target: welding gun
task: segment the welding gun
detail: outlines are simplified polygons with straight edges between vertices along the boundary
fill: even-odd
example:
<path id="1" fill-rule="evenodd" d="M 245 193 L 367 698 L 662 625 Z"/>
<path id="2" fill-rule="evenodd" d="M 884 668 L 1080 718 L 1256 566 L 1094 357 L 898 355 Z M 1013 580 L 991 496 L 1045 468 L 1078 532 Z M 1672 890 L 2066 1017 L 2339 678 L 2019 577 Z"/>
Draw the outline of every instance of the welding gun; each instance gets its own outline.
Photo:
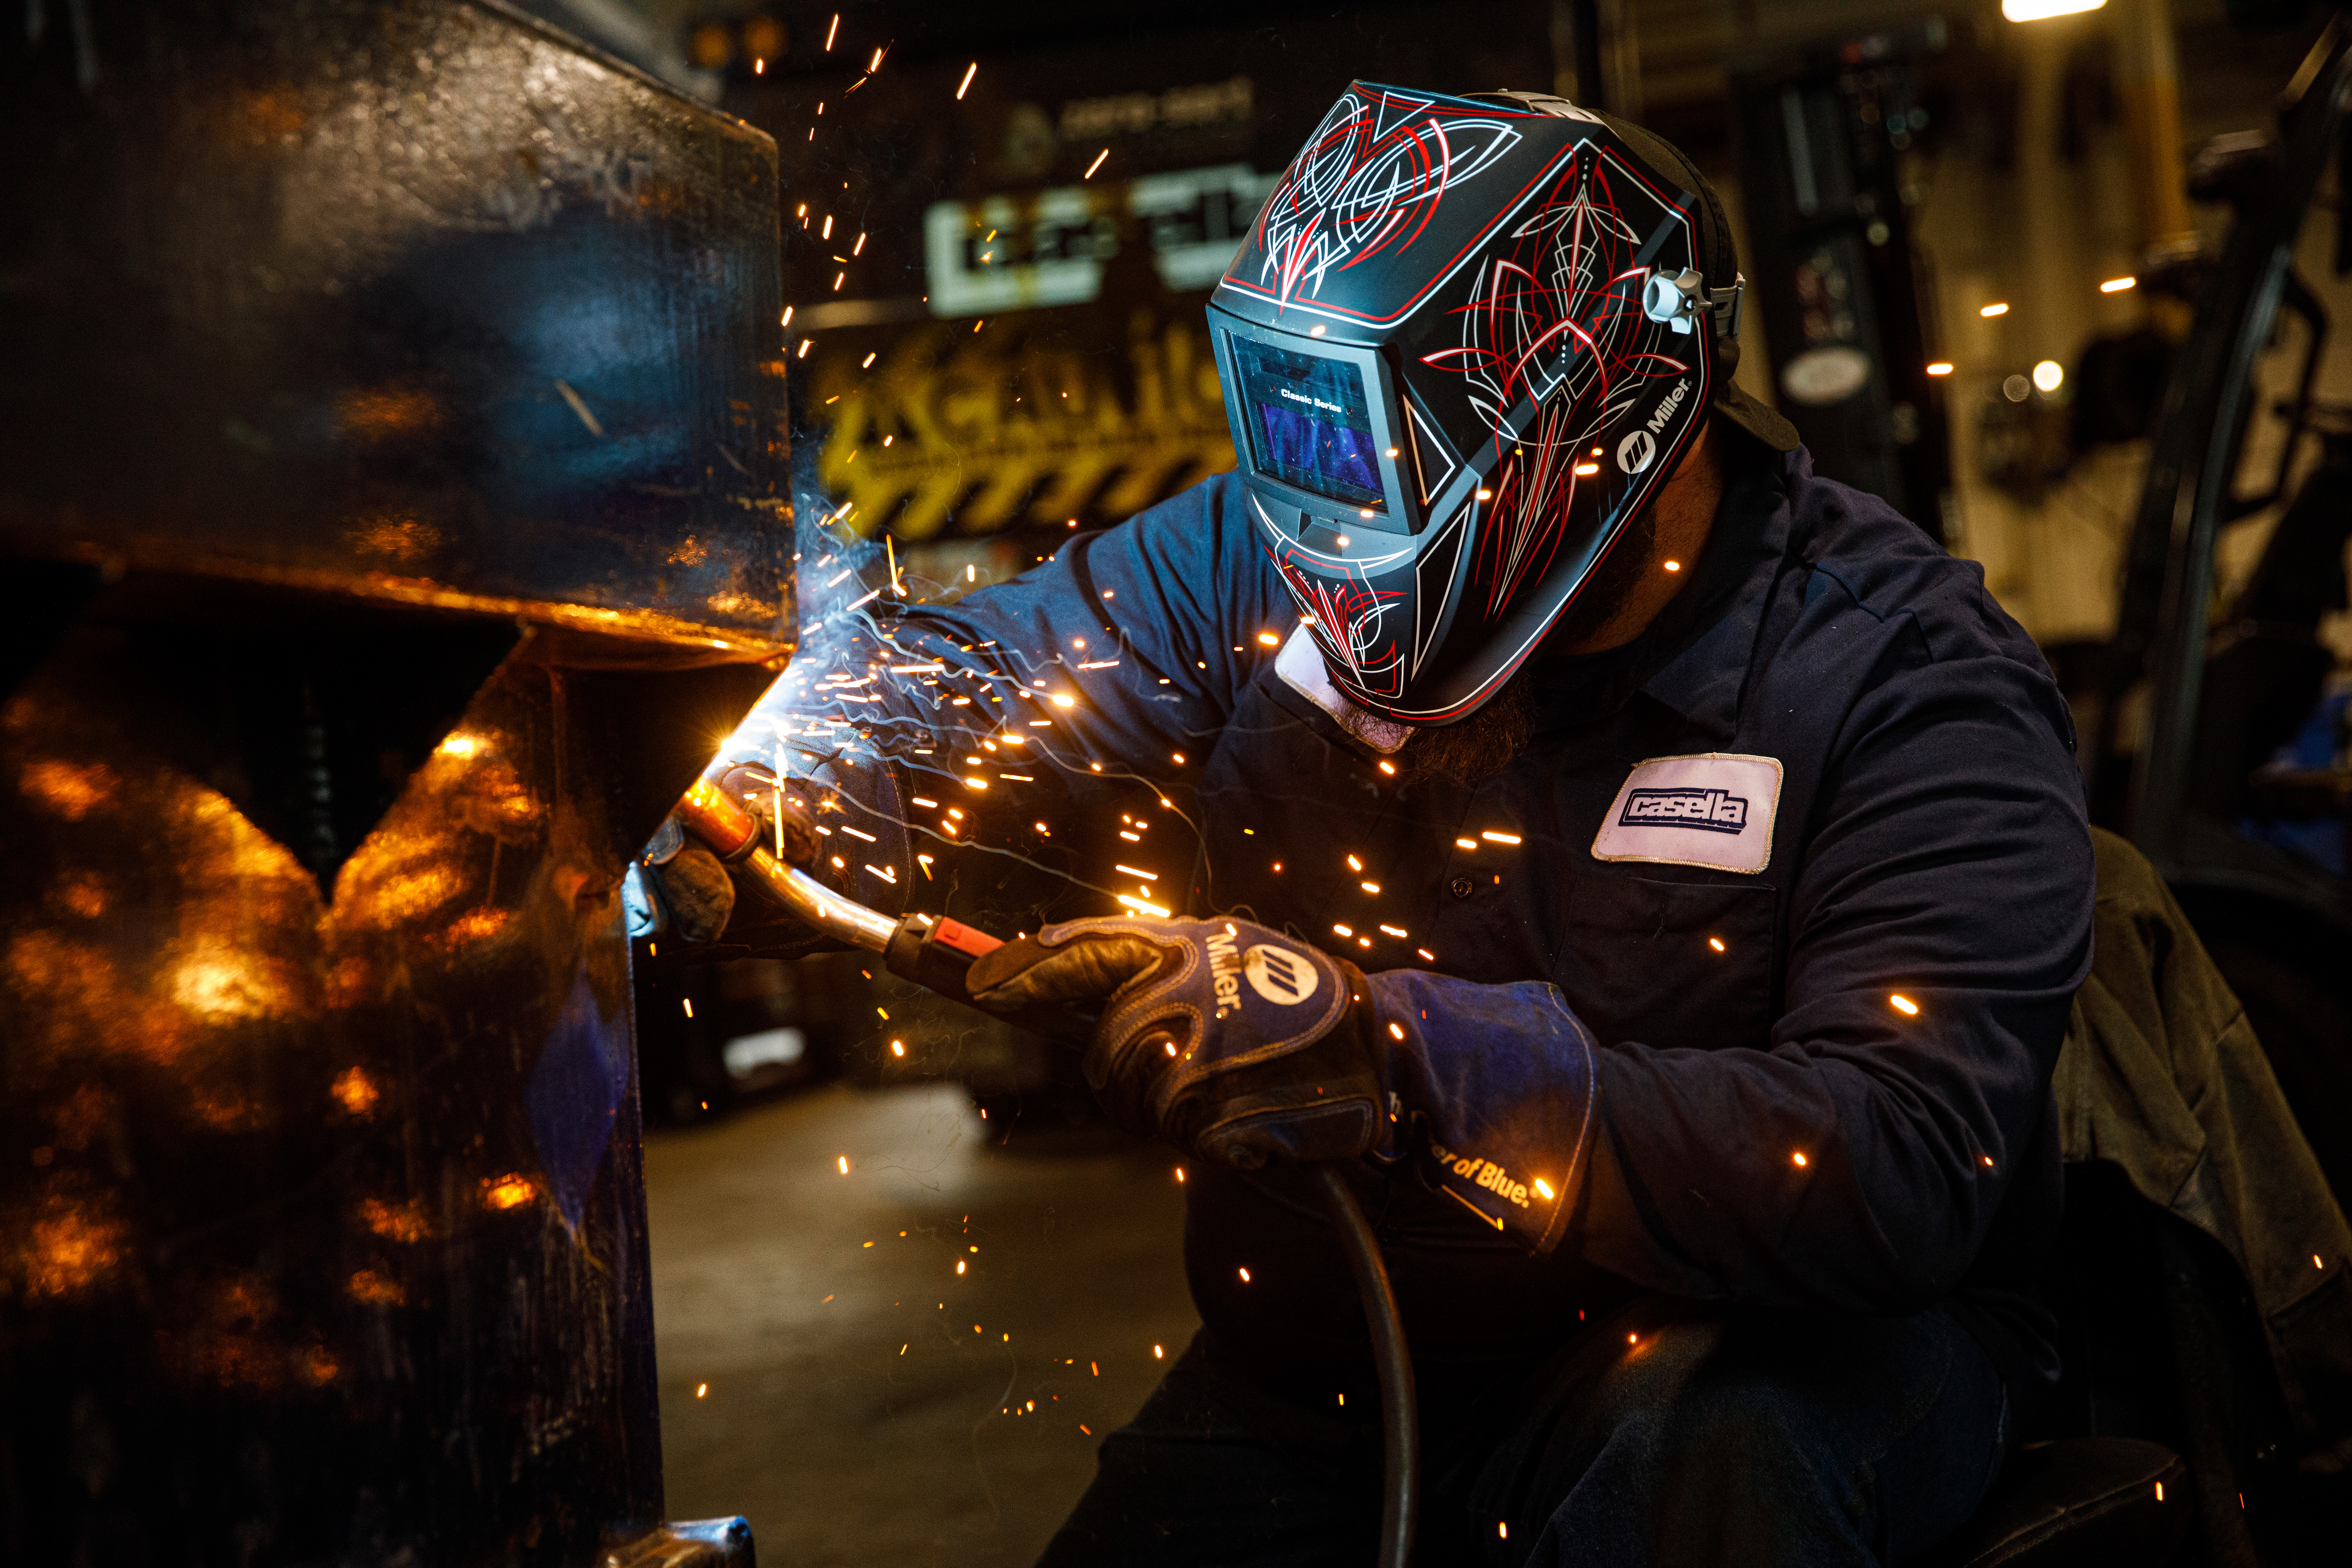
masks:
<path id="1" fill-rule="evenodd" d="M 759 818 L 707 778 L 697 781 L 676 808 L 680 824 L 726 863 L 741 868 L 797 919 L 826 937 L 879 954 L 891 973 L 959 1002 L 971 1003 L 966 976 L 971 963 L 1003 944 L 999 939 L 950 919 L 912 913 L 896 920 L 835 892 L 767 847 Z M 1384 1497 L 1379 1568 L 1406 1568 L 1418 1510 L 1417 1409 L 1412 1369 L 1394 1296 L 1372 1231 L 1352 1193 L 1333 1165 L 1318 1164 L 1307 1169 L 1349 1261 L 1371 1338 L 1383 1403 Z M 1061 1044 L 1083 1045 L 1095 1020 L 1076 1008 L 1049 1007 L 1007 1019 Z"/>

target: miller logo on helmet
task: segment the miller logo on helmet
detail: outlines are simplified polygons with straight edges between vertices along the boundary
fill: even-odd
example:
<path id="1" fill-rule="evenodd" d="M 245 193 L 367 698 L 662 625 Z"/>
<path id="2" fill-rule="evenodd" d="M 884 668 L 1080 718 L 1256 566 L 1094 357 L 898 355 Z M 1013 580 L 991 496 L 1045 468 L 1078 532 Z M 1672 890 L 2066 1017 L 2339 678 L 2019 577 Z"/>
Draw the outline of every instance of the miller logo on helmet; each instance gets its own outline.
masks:
<path id="1" fill-rule="evenodd" d="M 1208 313 L 1253 520 L 1341 693 L 1378 715 L 1409 723 L 1450 723 L 1487 701 L 1538 646 L 1696 436 L 1713 394 L 1717 315 L 1737 315 L 1738 286 L 1709 288 L 1699 273 L 1698 197 L 1640 157 L 1613 124 L 1562 100 L 1522 93 L 1450 97 L 1354 82 L 1289 166 L 1217 288 Z"/>

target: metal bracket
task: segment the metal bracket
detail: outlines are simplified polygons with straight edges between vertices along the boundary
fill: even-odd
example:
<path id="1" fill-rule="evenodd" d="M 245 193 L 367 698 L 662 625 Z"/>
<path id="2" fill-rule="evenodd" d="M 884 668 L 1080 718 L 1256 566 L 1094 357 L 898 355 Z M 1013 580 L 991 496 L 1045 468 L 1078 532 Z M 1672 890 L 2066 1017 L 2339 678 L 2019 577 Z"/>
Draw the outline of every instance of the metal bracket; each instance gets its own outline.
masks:
<path id="1" fill-rule="evenodd" d="M 1744 275 L 1735 273 L 1735 282 L 1730 288 L 1713 289 L 1708 292 L 1708 307 L 1716 317 L 1717 336 L 1737 340 L 1740 333 L 1745 286 Z"/>
<path id="2" fill-rule="evenodd" d="M 603 1558 L 603 1568 L 755 1568 L 756 1555 L 750 1526 L 741 1516 L 717 1519 L 667 1522 L 634 1540 L 610 1547 Z"/>

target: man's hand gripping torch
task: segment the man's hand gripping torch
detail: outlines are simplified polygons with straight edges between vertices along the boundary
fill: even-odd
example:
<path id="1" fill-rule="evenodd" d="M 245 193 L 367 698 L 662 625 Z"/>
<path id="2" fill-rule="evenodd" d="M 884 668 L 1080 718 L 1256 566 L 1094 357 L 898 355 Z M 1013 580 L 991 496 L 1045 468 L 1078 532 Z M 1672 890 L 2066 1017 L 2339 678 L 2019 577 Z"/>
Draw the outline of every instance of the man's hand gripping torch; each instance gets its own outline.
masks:
<path id="1" fill-rule="evenodd" d="M 799 921 L 824 936 L 881 955 L 890 972 L 959 1002 L 972 1003 L 968 977 L 974 963 L 1005 946 L 1000 940 L 952 920 L 911 913 L 896 921 L 834 891 L 769 848 L 761 820 L 707 777 L 695 783 L 675 811 L 680 825 L 726 863 L 742 869 Z M 1385 1494 L 1379 1562 L 1382 1568 L 1405 1568 L 1417 1521 L 1417 1414 L 1412 1375 L 1395 1301 L 1373 1233 L 1335 1163 L 1304 1163 L 1347 1253 L 1361 1297 L 1383 1393 Z M 1046 985 L 1001 986 L 1032 1004 L 1019 1011 L 990 1010 L 1058 1043 L 1084 1048 L 1096 1033 L 1097 1018 L 1076 996 L 1056 995 L 1050 968 Z M 1224 1145 L 1234 1163 L 1261 1163 L 1267 1153 L 1302 1153 L 1314 1146 L 1313 1118 L 1302 1123 L 1297 1110 L 1256 1095 L 1229 1104 L 1232 1110 L 1254 1106 L 1258 1122 L 1278 1129 L 1272 1136 L 1244 1137 Z M 1164 1053 L 1173 1061 L 1192 1059 L 1197 1042 L 1156 1034 L 1125 1045 L 1124 1055 Z M 1273 994 L 1307 984 L 1301 973 L 1276 973 Z M 1120 920 L 1060 928 L 1075 936 L 1087 924 L 1128 929 L 1137 922 Z M 1205 960 L 1213 976 L 1219 957 L 1213 931 Z M 1181 963 L 1161 967 L 1171 974 L 1188 968 Z M 1086 966 L 1064 963 L 1064 975 Z"/>

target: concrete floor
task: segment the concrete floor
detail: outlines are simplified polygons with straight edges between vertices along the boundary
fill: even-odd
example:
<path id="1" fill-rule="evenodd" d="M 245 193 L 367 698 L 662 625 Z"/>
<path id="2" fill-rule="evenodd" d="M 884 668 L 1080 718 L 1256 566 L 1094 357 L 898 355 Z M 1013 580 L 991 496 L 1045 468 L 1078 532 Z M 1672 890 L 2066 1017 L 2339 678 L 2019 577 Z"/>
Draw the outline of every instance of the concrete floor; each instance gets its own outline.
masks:
<path id="1" fill-rule="evenodd" d="M 835 1085 L 752 1110 L 707 1128 L 650 1134 L 646 1152 L 668 1510 L 673 1519 L 746 1514 L 765 1567 L 1029 1564 L 1093 1476 L 1096 1440 L 1133 1414 L 1166 1366 L 1197 1326 L 1180 1272 L 1181 1194 L 1171 1155 L 1097 1131 L 1015 1137 L 1003 1148 L 958 1089 L 936 1085 L 869 1092 Z"/>

